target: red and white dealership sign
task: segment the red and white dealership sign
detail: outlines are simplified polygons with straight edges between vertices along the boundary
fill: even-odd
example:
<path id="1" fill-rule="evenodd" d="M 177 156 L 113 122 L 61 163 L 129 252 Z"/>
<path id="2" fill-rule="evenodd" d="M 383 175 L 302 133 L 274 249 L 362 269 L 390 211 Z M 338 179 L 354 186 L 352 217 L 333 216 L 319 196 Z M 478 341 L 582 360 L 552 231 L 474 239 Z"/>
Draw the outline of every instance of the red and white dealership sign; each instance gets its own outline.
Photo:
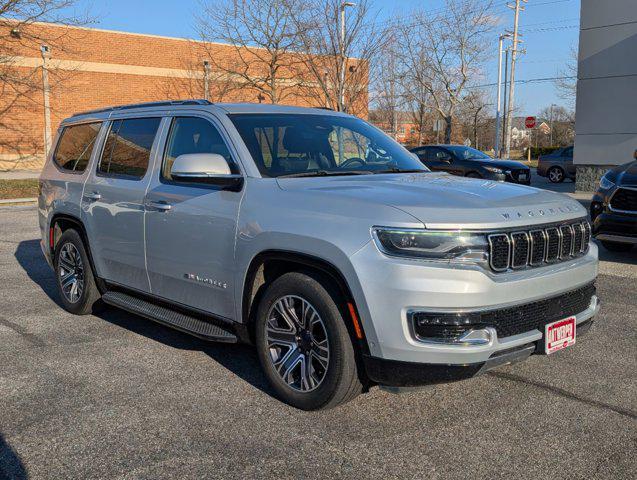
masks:
<path id="1" fill-rule="evenodd" d="M 573 316 L 553 323 L 547 324 L 545 328 L 545 353 L 550 354 L 575 344 L 576 340 L 576 317 Z"/>

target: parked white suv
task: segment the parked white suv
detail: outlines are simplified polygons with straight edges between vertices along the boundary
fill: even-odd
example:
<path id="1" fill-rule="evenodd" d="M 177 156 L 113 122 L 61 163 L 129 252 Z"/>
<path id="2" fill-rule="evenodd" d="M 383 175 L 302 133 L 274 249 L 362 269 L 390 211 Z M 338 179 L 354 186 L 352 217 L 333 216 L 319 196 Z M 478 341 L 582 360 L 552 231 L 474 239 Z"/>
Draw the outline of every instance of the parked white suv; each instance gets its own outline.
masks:
<path id="1" fill-rule="evenodd" d="M 371 386 L 408 387 L 470 377 L 495 366 L 570 346 L 590 325 L 599 305 L 593 284 L 597 274 L 597 248 L 591 241 L 585 209 L 567 196 L 518 185 L 463 178 L 428 171 L 416 157 L 364 120 L 327 110 L 251 104 L 215 104 L 195 100 L 116 107 L 72 116 L 61 124 L 53 151 L 40 178 L 39 214 L 43 252 L 55 271 L 62 305 L 70 312 L 87 315 L 104 302 L 208 340 L 254 343 L 265 374 L 280 398 L 301 409 L 329 408 L 349 400 Z"/>

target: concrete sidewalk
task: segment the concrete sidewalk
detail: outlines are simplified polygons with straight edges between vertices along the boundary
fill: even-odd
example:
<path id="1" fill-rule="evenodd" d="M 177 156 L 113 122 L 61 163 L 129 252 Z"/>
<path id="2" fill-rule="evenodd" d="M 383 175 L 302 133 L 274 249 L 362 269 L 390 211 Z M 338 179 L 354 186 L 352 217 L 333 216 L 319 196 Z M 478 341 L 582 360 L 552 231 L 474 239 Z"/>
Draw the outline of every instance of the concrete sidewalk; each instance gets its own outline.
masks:
<path id="1" fill-rule="evenodd" d="M 40 176 L 40 171 L 32 171 L 16 170 L 14 171 L 0 171 L 0 180 L 36 179 Z"/>

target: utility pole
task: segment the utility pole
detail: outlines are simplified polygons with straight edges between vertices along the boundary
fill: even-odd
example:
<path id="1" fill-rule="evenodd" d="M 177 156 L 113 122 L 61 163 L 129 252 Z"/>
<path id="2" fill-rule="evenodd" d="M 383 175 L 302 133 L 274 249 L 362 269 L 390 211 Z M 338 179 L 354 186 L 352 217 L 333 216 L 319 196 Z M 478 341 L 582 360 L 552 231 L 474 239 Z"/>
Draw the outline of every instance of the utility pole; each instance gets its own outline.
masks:
<path id="1" fill-rule="evenodd" d="M 506 135 L 506 130 L 508 115 L 507 105 L 508 93 L 507 87 L 508 85 L 508 76 L 509 54 L 509 47 L 507 47 L 505 51 L 505 61 L 504 84 L 504 90 L 503 88 L 504 96 L 503 103 L 504 107 L 503 110 L 504 116 L 502 128 L 502 137 L 504 138 Z M 502 154 L 502 148 L 499 153 Z M 502 141 L 501 144 L 502 147 Z"/>
<path id="2" fill-rule="evenodd" d="M 497 92 L 496 122 L 495 129 L 495 145 L 494 150 L 496 158 L 501 158 L 500 149 L 501 141 L 500 137 L 501 119 L 501 96 L 502 64 L 503 40 L 509 37 L 509 34 L 504 33 L 499 36 L 498 49 L 498 69 Z"/>
<path id="3" fill-rule="evenodd" d="M 506 155 L 508 159 L 510 156 L 512 121 L 512 117 L 514 106 L 515 71 L 516 59 L 517 59 L 519 36 L 519 13 L 525 9 L 521 4 L 522 1 L 526 4 L 526 0 L 515 0 L 515 5 L 507 4 L 507 7 L 514 9 L 514 25 L 512 46 L 511 61 L 508 102 L 507 124 L 506 131 L 506 136 L 505 140 L 506 144 Z"/>
<path id="4" fill-rule="evenodd" d="M 345 52 L 346 30 L 346 24 L 345 13 L 346 7 L 353 7 L 357 4 L 347 1 L 343 1 L 340 6 L 340 52 L 341 62 L 339 88 L 339 111 L 345 111 L 345 73 L 346 63 Z"/>

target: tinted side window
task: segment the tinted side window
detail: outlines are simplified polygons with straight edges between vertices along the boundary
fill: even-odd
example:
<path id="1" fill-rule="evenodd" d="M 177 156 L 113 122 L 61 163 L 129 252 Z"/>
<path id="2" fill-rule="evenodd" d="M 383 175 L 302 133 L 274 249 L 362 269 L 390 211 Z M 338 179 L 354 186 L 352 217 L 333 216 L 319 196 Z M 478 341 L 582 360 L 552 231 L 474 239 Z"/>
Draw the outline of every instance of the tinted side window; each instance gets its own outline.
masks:
<path id="1" fill-rule="evenodd" d="M 141 118 L 135 119 L 115 120 L 112 124 L 104 148 L 98 171 L 103 174 L 110 175 L 121 175 L 139 178 L 143 177 L 148 167 L 151 148 L 161 120 L 160 118 Z"/>
<path id="2" fill-rule="evenodd" d="M 206 119 L 195 117 L 178 117 L 173 120 L 166 149 L 166 152 L 162 169 L 162 176 L 168 180 L 172 179 L 170 172 L 174 161 L 179 155 L 195 153 L 213 153 L 221 155 L 225 158 L 234 173 L 236 173 L 229 150 L 217 129 Z"/>
<path id="3" fill-rule="evenodd" d="M 53 160 L 59 167 L 65 170 L 80 172 L 84 171 L 88 164 L 98 134 L 101 126 L 101 122 L 98 122 L 65 127 L 62 132 L 54 155 Z"/>
<path id="4" fill-rule="evenodd" d="M 573 147 L 568 147 L 563 150 L 562 155 L 564 157 L 572 157 L 573 155 Z"/>

